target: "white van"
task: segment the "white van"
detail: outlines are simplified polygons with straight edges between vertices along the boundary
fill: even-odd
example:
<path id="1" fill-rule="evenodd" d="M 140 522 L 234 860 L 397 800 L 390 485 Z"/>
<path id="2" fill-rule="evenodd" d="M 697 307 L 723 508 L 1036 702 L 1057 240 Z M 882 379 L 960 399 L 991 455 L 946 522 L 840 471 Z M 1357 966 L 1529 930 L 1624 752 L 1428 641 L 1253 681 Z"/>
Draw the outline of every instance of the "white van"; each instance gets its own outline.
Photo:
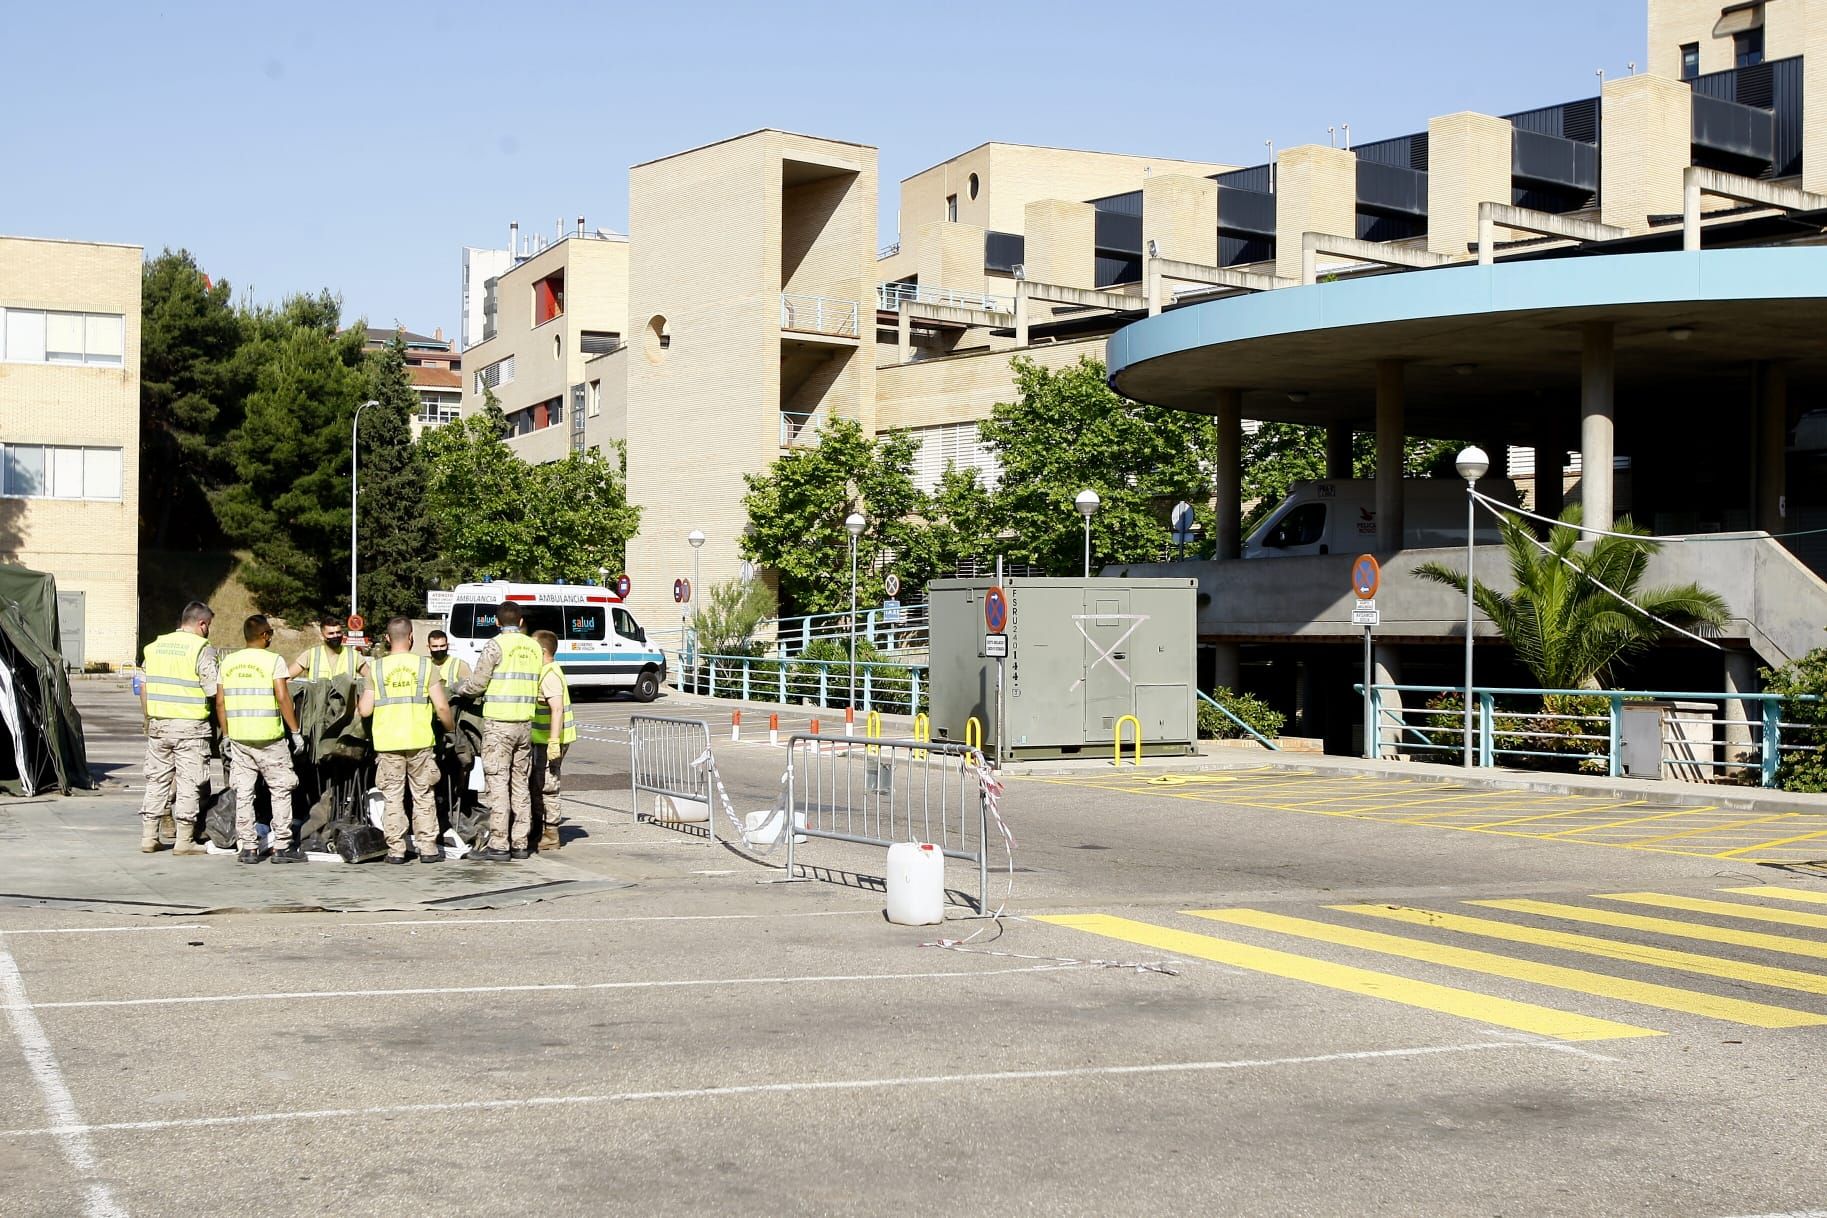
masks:
<path id="1" fill-rule="evenodd" d="M 1377 537 L 1375 481 L 1371 479 L 1299 481 L 1244 542 L 1241 556 L 1247 559 L 1335 553 L 1350 554 L 1375 550 Z M 1466 487 L 1460 479 L 1409 479 L 1404 481 L 1404 548 L 1464 546 L 1467 511 Z M 1479 492 L 1508 504 L 1517 504 L 1516 486 L 1509 478 L 1486 478 L 1478 483 Z M 1477 509 L 1476 544 L 1499 544 L 1502 538 L 1495 517 L 1484 507 Z"/>
<path id="2" fill-rule="evenodd" d="M 665 654 L 647 642 L 645 633 L 611 588 L 589 585 L 517 583 L 505 580 L 461 584 L 454 590 L 452 607 L 445 623 L 452 654 L 474 666 L 484 644 L 498 633 L 496 610 L 503 601 L 520 605 L 523 633 L 550 629 L 558 638 L 556 657 L 571 687 L 602 687 L 630 690 L 638 701 L 651 702 L 658 694 L 667 672 Z"/>

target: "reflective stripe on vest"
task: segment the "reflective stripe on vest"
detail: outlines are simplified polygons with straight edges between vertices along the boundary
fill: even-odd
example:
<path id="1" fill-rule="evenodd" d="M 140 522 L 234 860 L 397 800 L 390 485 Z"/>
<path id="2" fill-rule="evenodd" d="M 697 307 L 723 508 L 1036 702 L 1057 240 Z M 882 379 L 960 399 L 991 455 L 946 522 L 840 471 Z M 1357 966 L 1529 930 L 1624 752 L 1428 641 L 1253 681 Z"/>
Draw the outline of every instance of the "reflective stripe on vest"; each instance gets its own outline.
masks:
<path id="1" fill-rule="evenodd" d="M 204 720 L 209 719 L 209 705 L 198 670 L 198 658 L 208 642 L 201 636 L 183 630 L 161 636 L 146 647 L 144 658 L 144 685 L 148 717 L 153 719 Z"/>
<path id="2" fill-rule="evenodd" d="M 441 678 L 447 687 L 454 686 L 459 680 L 458 672 L 459 658 L 451 656 L 440 664 L 438 670 Z"/>
<path id="3" fill-rule="evenodd" d="M 228 735 L 232 740 L 252 744 L 265 744 L 278 740 L 284 733 L 275 684 L 275 655 L 269 650 L 246 648 L 231 654 L 221 665 L 220 678 L 225 702 Z"/>
<path id="4" fill-rule="evenodd" d="M 574 741 L 577 735 L 569 690 L 561 669 L 554 661 L 542 666 L 540 674 L 541 684 L 548 672 L 558 674 L 562 692 L 563 721 L 560 733 L 560 744 L 568 744 Z M 550 742 L 550 708 L 546 699 L 540 698 L 535 706 L 532 722 L 531 741 L 535 744 L 545 744 Z"/>
<path id="5" fill-rule="evenodd" d="M 485 719 L 506 722 L 527 722 L 532 719 L 537 701 L 538 676 L 543 663 L 543 650 L 530 638 L 517 632 L 502 632 L 496 639 L 501 655 L 486 689 L 483 715 Z"/>
<path id="6" fill-rule="evenodd" d="M 369 672 L 376 692 L 371 729 L 372 746 L 379 752 L 412 752 L 433 746 L 433 707 L 429 697 L 429 686 L 432 669 L 429 659 L 409 654 L 389 654 L 376 661 Z"/>
<path id="7" fill-rule="evenodd" d="M 331 660 L 328 647 L 321 644 L 312 648 L 306 653 L 308 661 L 305 673 L 307 679 L 326 679 L 342 673 L 354 678 L 357 674 L 358 657 L 354 649 L 345 644 L 336 660 Z"/>

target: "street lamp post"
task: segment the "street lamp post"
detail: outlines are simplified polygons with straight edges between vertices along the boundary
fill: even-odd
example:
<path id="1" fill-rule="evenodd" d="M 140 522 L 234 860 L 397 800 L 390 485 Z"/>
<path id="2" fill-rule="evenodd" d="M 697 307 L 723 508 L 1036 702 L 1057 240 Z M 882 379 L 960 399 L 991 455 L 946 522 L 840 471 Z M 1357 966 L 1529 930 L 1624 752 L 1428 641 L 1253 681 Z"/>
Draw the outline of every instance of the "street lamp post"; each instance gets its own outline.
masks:
<path id="1" fill-rule="evenodd" d="M 687 646 L 688 621 L 691 608 L 699 595 L 700 552 L 706 540 L 706 535 L 700 530 L 693 529 L 686 538 L 693 551 L 693 572 L 691 588 L 688 597 L 681 603 L 681 641 L 682 663 Z M 690 649 L 694 671 L 692 684 L 696 685 L 696 672 L 697 654 L 694 640 Z"/>
<path id="2" fill-rule="evenodd" d="M 357 613 L 358 557 L 358 511 L 359 421 L 362 411 L 379 405 L 378 400 L 369 400 L 357 407 L 352 420 L 351 461 L 351 552 L 350 557 L 351 579 L 350 615 L 354 617 Z"/>
<path id="3" fill-rule="evenodd" d="M 1476 503 L 1474 496 L 1475 484 L 1491 468 L 1488 453 L 1476 446 L 1470 446 L 1460 452 L 1456 459 L 1456 470 L 1467 484 L 1467 533 L 1465 666 L 1464 679 L 1464 766 L 1469 769 L 1473 764 L 1474 709 L 1473 698 L 1473 666 L 1475 529 Z"/>
<path id="4" fill-rule="evenodd" d="M 846 517 L 845 523 L 850 539 L 851 590 L 850 595 L 849 662 L 849 705 L 854 708 L 856 700 L 856 653 L 857 599 L 857 548 L 859 539 L 866 527 L 866 519 L 859 513 L 853 512 Z"/>
<path id="5" fill-rule="evenodd" d="M 1084 577 L 1088 579 L 1090 575 L 1091 557 L 1091 518 L 1098 511 L 1101 501 L 1095 490 L 1087 489 L 1080 492 L 1076 497 L 1074 503 L 1084 520 Z"/>

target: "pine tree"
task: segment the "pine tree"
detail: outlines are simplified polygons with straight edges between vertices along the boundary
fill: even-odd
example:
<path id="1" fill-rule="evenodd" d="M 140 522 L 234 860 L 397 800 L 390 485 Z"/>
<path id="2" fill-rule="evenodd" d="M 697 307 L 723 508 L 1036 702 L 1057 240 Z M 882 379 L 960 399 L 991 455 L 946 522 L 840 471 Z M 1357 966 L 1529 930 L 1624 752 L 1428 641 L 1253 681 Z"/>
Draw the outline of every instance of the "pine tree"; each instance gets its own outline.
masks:
<path id="1" fill-rule="evenodd" d="M 415 616 L 423 611 L 424 592 L 435 572 L 435 531 L 426 510 L 426 462 L 423 448 L 411 437 L 411 420 L 419 405 L 407 374 L 404 341 L 397 335 L 382 351 L 369 353 L 367 399 L 378 403 L 363 412 L 360 427 L 359 514 L 358 558 L 360 612 L 376 625 L 395 615 Z"/>

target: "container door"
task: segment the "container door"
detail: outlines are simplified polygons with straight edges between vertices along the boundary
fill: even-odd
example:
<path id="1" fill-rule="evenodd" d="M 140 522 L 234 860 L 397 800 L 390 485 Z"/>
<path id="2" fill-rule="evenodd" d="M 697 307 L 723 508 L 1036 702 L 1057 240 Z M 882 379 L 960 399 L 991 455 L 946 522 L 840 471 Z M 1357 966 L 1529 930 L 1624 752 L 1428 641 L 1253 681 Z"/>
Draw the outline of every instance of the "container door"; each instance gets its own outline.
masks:
<path id="1" fill-rule="evenodd" d="M 1109 744 L 1119 717 L 1133 712 L 1132 665 L 1129 658 L 1136 624 L 1130 613 L 1130 593 L 1125 590 L 1106 591 L 1095 587 L 1086 590 L 1084 615 L 1080 620 L 1085 635 L 1081 692 L 1086 744 Z"/>
<path id="2" fill-rule="evenodd" d="M 58 626 L 61 652 L 66 668 L 79 670 L 84 667 L 86 660 L 85 633 L 85 593 L 81 591 L 61 591 L 57 592 Z"/>

